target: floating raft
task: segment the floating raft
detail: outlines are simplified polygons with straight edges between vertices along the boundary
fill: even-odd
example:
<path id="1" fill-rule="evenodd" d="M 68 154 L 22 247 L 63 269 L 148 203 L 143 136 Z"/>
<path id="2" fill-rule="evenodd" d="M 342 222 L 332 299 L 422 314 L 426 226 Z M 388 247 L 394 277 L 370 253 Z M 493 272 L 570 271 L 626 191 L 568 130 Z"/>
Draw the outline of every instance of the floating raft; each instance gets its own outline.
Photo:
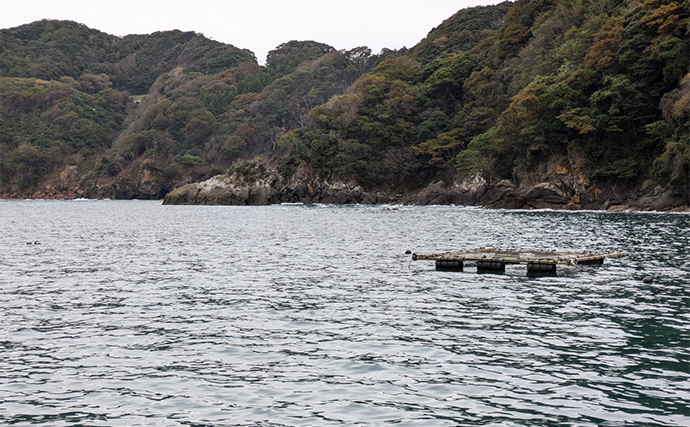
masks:
<path id="1" fill-rule="evenodd" d="M 505 271 L 506 264 L 527 264 L 527 273 L 556 273 L 556 265 L 582 265 L 603 264 L 605 258 L 619 258 L 627 255 L 622 252 L 579 252 L 557 251 L 527 250 L 502 250 L 494 248 L 481 248 L 433 254 L 412 254 L 412 260 L 436 260 L 436 269 L 448 271 L 463 271 L 464 262 L 469 261 L 476 262 L 478 271 Z"/>

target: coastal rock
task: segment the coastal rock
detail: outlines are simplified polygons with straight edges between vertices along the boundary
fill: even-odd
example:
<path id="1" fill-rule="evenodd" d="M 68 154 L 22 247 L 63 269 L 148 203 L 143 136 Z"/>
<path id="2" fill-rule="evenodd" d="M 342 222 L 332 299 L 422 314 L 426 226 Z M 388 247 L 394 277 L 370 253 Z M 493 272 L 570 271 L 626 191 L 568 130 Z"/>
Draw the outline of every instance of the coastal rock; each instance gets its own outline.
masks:
<path id="1" fill-rule="evenodd" d="M 288 179 L 282 178 L 275 169 L 260 161 L 254 161 L 248 168 L 238 169 L 232 174 L 217 175 L 205 181 L 184 185 L 166 194 L 163 204 L 255 205 L 262 205 L 278 203 L 378 204 L 439 205 L 479 205 L 492 208 L 525 209 L 538 208 L 567 209 L 600 209 L 614 211 L 641 210 L 682 211 L 689 208 L 682 198 L 668 190 L 652 185 L 626 198 L 621 195 L 630 194 L 631 190 L 624 186 L 615 185 L 603 188 L 584 185 L 581 179 L 568 176 L 561 168 L 550 180 L 539 182 L 534 176 L 518 185 L 508 179 L 492 183 L 488 182 L 478 174 L 471 179 L 448 185 L 441 181 L 435 182 L 416 192 L 396 193 L 384 191 L 367 191 L 352 181 L 322 179 L 306 169 L 299 169 Z M 112 194 L 114 198 L 128 198 L 145 197 L 140 182 L 130 184 L 121 182 L 110 187 L 99 187 L 100 194 Z"/>
<path id="2" fill-rule="evenodd" d="M 167 194 L 164 200 L 163 204 L 187 204 L 210 205 L 264 205 L 281 202 L 279 192 L 268 183 L 259 181 L 249 184 L 239 183 L 234 177 L 225 175 L 218 175 L 200 183 L 187 184 L 174 190 Z"/>
<path id="3" fill-rule="evenodd" d="M 641 210 L 662 211 L 666 211 L 681 207 L 680 198 L 674 196 L 673 192 L 654 185 L 653 187 L 648 188 L 643 192 L 630 200 L 630 204 L 634 209 Z"/>
<path id="4" fill-rule="evenodd" d="M 77 166 L 71 165 L 73 166 L 67 166 L 64 170 L 60 172 L 59 179 L 60 179 L 60 183 L 71 188 L 77 186 L 78 184 L 79 175 L 77 170 Z"/>
<path id="5" fill-rule="evenodd" d="M 568 204 L 571 200 L 571 196 L 565 193 L 564 191 L 553 184 L 548 182 L 542 182 L 529 189 L 523 196 L 525 202 L 524 203 L 526 208 L 562 208 Z"/>
<path id="6" fill-rule="evenodd" d="M 325 182 L 320 186 L 318 188 L 312 200 L 313 202 L 331 204 L 352 204 L 361 203 L 364 192 L 362 188 L 354 183 L 348 182 Z"/>
<path id="7" fill-rule="evenodd" d="M 452 198 L 451 191 L 444 186 L 442 182 L 437 182 L 428 186 L 417 194 L 415 204 L 422 205 L 443 205 L 451 203 Z"/>
<path id="8" fill-rule="evenodd" d="M 472 179 L 466 180 L 454 187 L 455 190 L 452 195 L 452 203 L 458 205 L 477 205 L 482 200 L 488 189 L 488 183 L 478 172 Z"/>
<path id="9" fill-rule="evenodd" d="M 466 206 L 480 204 L 487 192 L 488 185 L 485 179 L 479 173 L 472 178 L 447 186 L 441 181 L 430 184 L 415 195 L 402 199 L 403 203 L 422 205 L 443 205 L 450 204 Z"/>
<path id="10" fill-rule="evenodd" d="M 515 185 L 509 180 L 500 181 L 487 191 L 485 199 L 489 200 L 486 204 L 487 207 L 496 208 L 518 209 L 524 207 L 524 201 L 522 197 L 519 193 Z"/>

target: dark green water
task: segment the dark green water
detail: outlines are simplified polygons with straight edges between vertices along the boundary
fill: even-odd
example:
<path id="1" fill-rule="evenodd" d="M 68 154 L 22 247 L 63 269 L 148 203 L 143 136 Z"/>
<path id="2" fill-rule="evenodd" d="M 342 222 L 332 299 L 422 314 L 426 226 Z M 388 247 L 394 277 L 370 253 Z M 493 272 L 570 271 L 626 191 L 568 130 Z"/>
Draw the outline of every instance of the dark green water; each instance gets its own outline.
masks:
<path id="1" fill-rule="evenodd" d="M 266 207 L 175 207 L 152 202 L 94 202 L 0 201 L 0 424 L 62 426 L 386 426 L 690 426 L 690 215 L 500 211 L 449 207 L 270 206 Z M 509 266 L 504 274 L 476 274 L 471 266 L 463 273 L 436 272 L 432 262 L 411 262 L 405 251 L 434 252 L 482 246 L 533 249 L 626 251 L 628 258 L 609 260 L 602 266 L 562 267 L 555 276 L 527 277 L 524 266 Z M 646 275 L 655 278 L 651 285 L 641 282 Z"/>

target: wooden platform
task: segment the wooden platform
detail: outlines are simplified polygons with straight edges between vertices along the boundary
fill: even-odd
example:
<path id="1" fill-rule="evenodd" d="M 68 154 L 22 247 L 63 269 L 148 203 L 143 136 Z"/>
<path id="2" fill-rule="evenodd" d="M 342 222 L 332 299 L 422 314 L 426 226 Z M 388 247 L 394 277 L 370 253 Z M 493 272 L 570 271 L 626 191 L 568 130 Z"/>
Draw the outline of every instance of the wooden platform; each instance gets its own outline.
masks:
<path id="1" fill-rule="evenodd" d="M 527 264 L 527 271 L 533 273 L 551 273 L 556 272 L 556 265 L 574 265 L 603 264 L 605 258 L 617 258 L 627 256 L 622 252 L 580 252 L 558 251 L 528 250 L 504 250 L 493 248 L 480 248 L 466 250 L 428 254 L 412 254 L 412 260 L 436 260 L 436 270 L 462 271 L 466 261 L 476 261 L 478 271 L 505 271 L 505 264 Z"/>

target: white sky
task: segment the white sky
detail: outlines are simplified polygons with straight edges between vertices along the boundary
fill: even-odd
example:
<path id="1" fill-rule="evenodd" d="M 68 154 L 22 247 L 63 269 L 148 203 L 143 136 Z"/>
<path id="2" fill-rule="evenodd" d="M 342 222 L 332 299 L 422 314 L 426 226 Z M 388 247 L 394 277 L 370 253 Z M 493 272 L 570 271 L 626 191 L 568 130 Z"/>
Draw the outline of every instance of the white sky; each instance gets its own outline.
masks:
<path id="1" fill-rule="evenodd" d="M 280 44 L 292 40 L 313 40 L 331 45 L 337 49 L 349 49 L 360 46 L 369 46 L 376 54 L 383 48 L 398 49 L 404 46 L 412 47 L 432 29 L 461 9 L 479 5 L 497 4 L 502 0 L 294 0 L 288 1 L 268 0 L 0 0 L 0 29 L 7 29 L 46 18 L 75 21 L 112 35 L 144 34 L 168 30 L 195 31 L 215 40 L 253 51 L 260 63 L 264 63 L 268 52 Z"/>

